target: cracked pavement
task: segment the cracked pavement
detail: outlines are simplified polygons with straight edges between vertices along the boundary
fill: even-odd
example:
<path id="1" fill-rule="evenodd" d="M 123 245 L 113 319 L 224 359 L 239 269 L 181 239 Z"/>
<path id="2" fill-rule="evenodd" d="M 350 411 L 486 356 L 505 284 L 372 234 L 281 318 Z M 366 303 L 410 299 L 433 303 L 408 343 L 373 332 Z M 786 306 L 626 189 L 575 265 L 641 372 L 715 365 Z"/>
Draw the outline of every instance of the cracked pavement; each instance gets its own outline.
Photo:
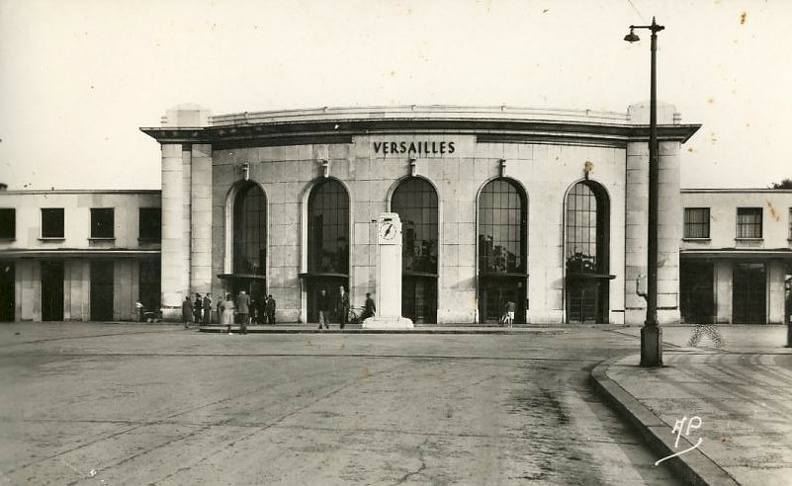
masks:
<path id="1" fill-rule="evenodd" d="M 593 327 L 504 335 L 277 334 L 233 335 L 197 333 L 172 326 L 101 324 L 24 324 L 0 326 L 0 484 L 390 484 L 678 484 L 669 469 L 652 465 L 657 459 L 610 409 L 597 398 L 587 383 L 589 370 L 603 359 L 636 350 L 637 339 Z"/>

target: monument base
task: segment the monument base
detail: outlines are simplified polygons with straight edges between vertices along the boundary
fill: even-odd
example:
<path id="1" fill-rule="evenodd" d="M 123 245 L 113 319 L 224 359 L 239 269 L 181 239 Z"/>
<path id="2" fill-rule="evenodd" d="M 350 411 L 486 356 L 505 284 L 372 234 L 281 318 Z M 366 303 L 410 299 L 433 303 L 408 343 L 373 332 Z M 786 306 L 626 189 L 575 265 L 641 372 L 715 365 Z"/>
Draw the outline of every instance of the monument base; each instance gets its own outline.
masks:
<path id="1" fill-rule="evenodd" d="M 362 324 L 362 329 L 410 329 L 414 328 L 414 325 L 410 318 L 400 317 L 374 316 L 364 320 Z"/>

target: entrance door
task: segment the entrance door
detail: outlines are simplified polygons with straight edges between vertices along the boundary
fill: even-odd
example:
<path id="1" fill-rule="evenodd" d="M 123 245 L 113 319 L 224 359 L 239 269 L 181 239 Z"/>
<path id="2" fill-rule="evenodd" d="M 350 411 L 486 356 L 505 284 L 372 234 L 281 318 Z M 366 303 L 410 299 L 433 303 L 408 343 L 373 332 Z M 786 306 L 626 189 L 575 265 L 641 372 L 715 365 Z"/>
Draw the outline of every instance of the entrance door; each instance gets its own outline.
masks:
<path id="1" fill-rule="evenodd" d="M 42 321 L 62 321 L 64 316 L 64 261 L 41 261 L 41 297 Z"/>
<path id="2" fill-rule="evenodd" d="M 524 277 L 502 277 L 500 278 L 482 278 L 481 282 L 480 297 L 480 319 L 481 323 L 498 323 L 503 314 L 506 302 L 510 300 L 516 303 L 515 316 L 514 323 L 525 323 L 526 299 L 525 289 L 523 285 Z"/>
<path id="3" fill-rule="evenodd" d="M 113 319 L 114 283 L 114 261 L 92 261 L 90 267 L 90 306 L 91 320 L 96 321 L 109 321 Z"/>
<path id="4" fill-rule="evenodd" d="M 436 323 L 437 309 L 437 279 L 434 277 L 428 277 L 404 275 L 402 281 L 402 315 L 409 318 L 415 323 Z"/>
<path id="5" fill-rule="evenodd" d="M 15 320 L 15 265 L 13 261 L 0 261 L 0 322 L 11 322 Z"/>
<path id="6" fill-rule="evenodd" d="M 685 323 L 704 324 L 715 323 L 714 292 L 714 264 L 710 262 L 687 261 L 680 267 L 680 310 Z"/>
<path id="7" fill-rule="evenodd" d="M 735 265 L 733 277 L 733 321 L 736 325 L 740 323 L 761 324 L 766 324 L 766 271 L 764 263 L 743 263 Z"/>

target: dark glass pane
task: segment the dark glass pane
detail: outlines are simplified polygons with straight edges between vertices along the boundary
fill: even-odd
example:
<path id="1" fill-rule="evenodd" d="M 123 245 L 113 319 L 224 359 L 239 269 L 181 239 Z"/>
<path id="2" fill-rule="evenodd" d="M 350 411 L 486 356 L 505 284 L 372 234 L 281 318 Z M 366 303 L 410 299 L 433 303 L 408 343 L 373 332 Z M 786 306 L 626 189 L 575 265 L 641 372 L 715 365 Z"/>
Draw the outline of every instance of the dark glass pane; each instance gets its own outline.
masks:
<path id="1" fill-rule="evenodd" d="M 257 184 L 251 183 L 239 191 L 234 204 L 234 260 L 233 271 L 238 274 L 263 275 L 265 267 L 267 238 L 266 227 L 266 197 L 263 190 Z"/>
<path id="2" fill-rule="evenodd" d="M 161 239 L 161 208 L 139 208 L 139 238 L 157 240 Z"/>
<path id="3" fill-rule="evenodd" d="M 567 271 L 574 273 L 600 273 L 598 258 L 598 210 L 597 198 L 589 186 L 584 183 L 577 183 L 567 196 L 566 233 Z"/>
<path id="4" fill-rule="evenodd" d="M 0 208 L 0 238 L 15 238 L 15 208 Z"/>
<path id="5" fill-rule="evenodd" d="M 347 274 L 349 257 L 349 197 L 343 186 L 335 180 L 328 179 L 313 189 L 309 198 L 308 211 L 308 272 L 318 272 Z"/>
<path id="6" fill-rule="evenodd" d="M 399 214 L 403 227 L 402 265 L 404 271 L 437 273 L 438 229 L 437 221 L 438 203 L 437 195 L 433 187 L 426 180 L 419 178 L 410 178 L 400 184 L 394 193 L 391 203 L 391 210 Z"/>
<path id="7" fill-rule="evenodd" d="M 41 234 L 42 238 L 64 238 L 64 208 L 45 208 L 41 210 L 42 224 Z"/>
<path id="8" fill-rule="evenodd" d="M 114 238 L 114 208 L 91 208 L 91 238 Z"/>
<path id="9" fill-rule="evenodd" d="M 504 179 L 491 181 L 482 191 L 479 201 L 479 261 L 480 271 L 486 273 L 526 272 L 526 247 L 523 237 L 526 228 L 527 214 L 522 193 L 510 182 Z"/>

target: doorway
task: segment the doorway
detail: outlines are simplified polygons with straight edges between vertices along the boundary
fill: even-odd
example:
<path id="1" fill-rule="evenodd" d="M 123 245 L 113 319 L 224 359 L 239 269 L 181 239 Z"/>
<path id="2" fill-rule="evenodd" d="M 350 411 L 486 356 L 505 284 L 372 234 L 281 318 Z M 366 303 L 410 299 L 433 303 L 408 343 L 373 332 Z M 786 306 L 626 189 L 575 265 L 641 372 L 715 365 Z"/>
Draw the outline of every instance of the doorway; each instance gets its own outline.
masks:
<path id="1" fill-rule="evenodd" d="M 62 321 L 64 317 L 64 261 L 41 261 L 41 299 L 42 321 Z"/>
<path id="2" fill-rule="evenodd" d="M 15 265 L 13 261 L 0 261 L 0 322 L 11 322 L 15 320 Z"/>
<path id="3" fill-rule="evenodd" d="M 734 266 L 733 283 L 733 323 L 738 324 L 766 324 L 766 269 L 764 263 L 739 263 Z"/>
<path id="4" fill-rule="evenodd" d="M 94 321 L 109 321 L 113 320 L 114 284 L 114 261 L 92 261 L 90 265 L 90 318 Z"/>
<path id="5" fill-rule="evenodd" d="M 526 321 L 526 295 L 524 283 L 525 277 L 490 277 L 481 279 L 480 300 L 479 305 L 480 323 L 498 323 L 504 313 L 506 303 L 511 300 L 516 304 L 515 309 L 515 316 L 514 323 L 523 325 Z"/>

